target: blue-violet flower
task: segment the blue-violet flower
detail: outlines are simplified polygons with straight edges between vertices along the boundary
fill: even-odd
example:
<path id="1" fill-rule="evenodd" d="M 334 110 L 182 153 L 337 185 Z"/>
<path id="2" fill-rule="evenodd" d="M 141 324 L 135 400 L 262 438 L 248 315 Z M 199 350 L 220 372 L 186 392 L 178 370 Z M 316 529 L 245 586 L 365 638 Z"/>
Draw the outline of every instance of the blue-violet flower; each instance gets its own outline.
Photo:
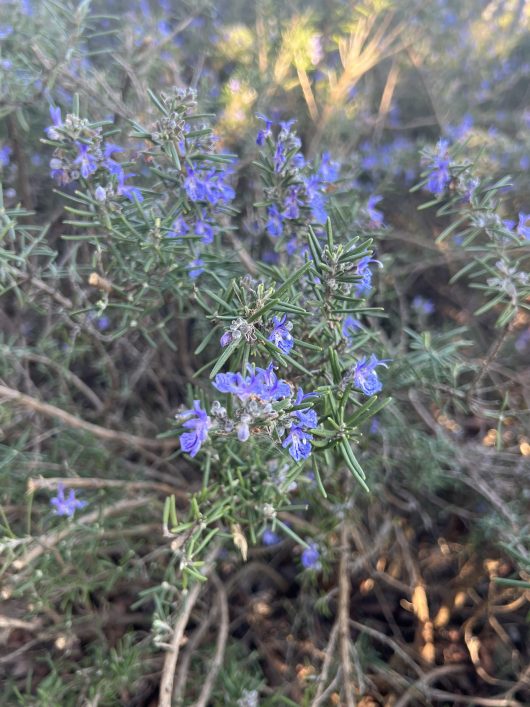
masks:
<path id="1" fill-rule="evenodd" d="M 54 515 L 62 515 L 72 517 L 77 509 L 83 508 L 88 504 L 86 502 L 75 498 L 75 491 L 71 488 L 67 498 L 65 498 L 65 491 L 63 483 L 58 483 L 57 496 L 52 498 L 50 502 L 54 507 Z"/>
<path id="2" fill-rule="evenodd" d="M 182 450 L 188 453 L 192 458 L 196 455 L 207 438 L 209 429 L 211 425 L 211 419 L 204 410 L 200 407 L 200 401 L 195 400 L 192 409 L 186 410 L 181 413 L 176 417 L 181 418 L 188 417 L 182 426 L 190 430 L 180 435 L 180 442 Z"/>

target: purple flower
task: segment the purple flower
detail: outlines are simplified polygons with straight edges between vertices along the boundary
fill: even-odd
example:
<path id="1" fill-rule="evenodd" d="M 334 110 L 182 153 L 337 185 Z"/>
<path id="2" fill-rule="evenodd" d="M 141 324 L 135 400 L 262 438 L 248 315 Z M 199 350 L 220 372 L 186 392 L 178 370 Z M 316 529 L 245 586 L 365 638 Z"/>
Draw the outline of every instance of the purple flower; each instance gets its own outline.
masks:
<path id="1" fill-rule="evenodd" d="M 530 214 L 527 214 L 520 211 L 519 215 L 519 219 L 517 227 L 517 232 L 521 237 L 527 239 L 525 240 L 530 240 Z"/>
<path id="2" fill-rule="evenodd" d="M 214 205 L 220 202 L 225 203 L 232 200 L 235 196 L 235 192 L 231 186 L 225 182 L 228 172 L 220 173 L 213 169 L 208 171 L 193 169 L 188 167 L 187 176 L 184 181 L 184 188 L 189 199 L 194 202 L 207 202 Z"/>
<path id="3" fill-rule="evenodd" d="M 190 278 L 194 280 L 198 278 L 204 271 L 204 261 L 200 258 L 196 258 L 190 262 L 189 267 L 188 273 Z"/>
<path id="4" fill-rule="evenodd" d="M 297 419 L 299 426 L 309 429 L 315 429 L 318 425 L 318 420 L 317 413 L 313 409 L 307 408 L 309 409 L 297 410 L 291 414 Z"/>
<path id="5" fill-rule="evenodd" d="M 296 119 L 294 118 L 287 121 L 279 121 L 280 129 L 280 139 L 284 139 L 290 136 L 291 132 L 291 127 L 296 123 Z"/>
<path id="6" fill-rule="evenodd" d="M 451 179 L 449 168 L 450 163 L 447 150 L 449 143 L 441 138 L 437 144 L 435 155 L 431 163 L 431 169 L 426 186 L 427 190 L 436 195 L 442 194 Z"/>
<path id="7" fill-rule="evenodd" d="M 342 330 L 342 334 L 350 343 L 356 330 L 360 329 L 361 325 L 359 321 L 351 315 L 347 315 L 343 321 Z"/>
<path id="8" fill-rule="evenodd" d="M 83 143 L 75 142 L 78 151 L 78 155 L 73 164 L 79 164 L 81 175 L 86 179 L 97 170 L 97 162 L 94 156 L 89 151 L 89 146 Z"/>
<path id="9" fill-rule="evenodd" d="M 276 401 L 282 398 L 291 396 L 291 388 L 285 380 L 278 378 L 274 372 L 272 361 L 266 369 L 256 368 L 256 374 L 257 388 L 256 392 L 264 401 Z"/>
<path id="10" fill-rule="evenodd" d="M 60 139 L 60 134 L 53 128 L 62 127 L 63 125 L 60 106 L 55 107 L 50 104 L 49 110 L 52 121 L 52 126 L 48 127 L 45 131 L 47 135 L 50 139 Z"/>
<path id="11" fill-rule="evenodd" d="M 188 225 L 185 220 L 182 216 L 178 216 L 173 222 L 172 225 L 171 230 L 167 232 L 166 237 L 169 238 L 176 238 L 187 234 L 190 230 Z"/>
<path id="12" fill-rule="evenodd" d="M 320 557 L 320 553 L 317 544 L 313 542 L 310 542 L 308 547 L 304 549 L 301 556 L 301 560 L 302 564 L 305 569 L 311 569 L 318 570 L 321 568 Z"/>
<path id="13" fill-rule="evenodd" d="M 272 322 L 273 322 L 273 327 L 268 337 L 268 341 L 272 342 L 282 353 L 289 354 L 294 345 L 294 339 L 290 332 L 292 328 L 292 323 L 286 321 L 288 317 L 284 314 L 280 319 L 274 315 Z"/>
<path id="14" fill-rule="evenodd" d="M 368 200 L 367 206 L 366 208 L 372 224 L 376 227 L 380 228 L 383 224 L 383 213 L 374 208 L 382 200 L 382 196 L 375 195 L 371 195 Z"/>
<path id="15" fill-rule="evenodd" d="M 435 195 L 439 195 L 443 193 L 450 180 L 450 175 L 446 167 L 439 166 L 430 175 L 426 186 L 427 190 Z"/>
<path id="16" fill-rule="evenodd" d="M 275 152 L 273 160 L 274 166 L 274 170 L 276 173 L 280 173 L 286 163 L 286 150 L 285 146 L 283 142 L 279 141 L 276 146 Z"/>
<path id="17" fill-rule="evenodd" d="M 135 197 L 139 202 L 143 202 L 143 196 L 139 188 L 131 185 L 125 185 L 124 183 L 125 179 L 136 176 L 135 174 L 126 174 L 122 172 L 118 176 L 118 195 L 123 195 L 131 201 L 135 201 Z"/>
<path id="18" fill-rule="evenodd" d="M 267 208 L 268 220 L 266 226 L 267 231 L 271 237 L 277 237 L 282 235 L 283 229 L 283 218 L 276 205 L 273 204 Z"/>
<path id="19" fill-rule="evenodd" d="M 9 165 L 10 161 L 10 156 L 12 152 L 11 148 L 7 145 L 1 148 L 0 149 L 0 167 L 5 167 Z"/>
<path id="20" fill-rule="evenodd" d="M 206 245 L 213 243 L 214 237 L 214 230 L 211 224 L 202 218 L 199 218 L 196 222 L 193 228 L 196 235 L 201 237 L 201 242 Z"/>
<path id="21" fill-rule="evenodd" d="M 200 405 L 200 401 L 195 400 L 192 409 L 186 410 L 179 414 L 178 418 L 188 417 L 182 426 L 192 431 L 186 432 L 180 435 L 180 441 L 181 449 L 192 457 L 194 457 L 208 437 L 208 430 L 211 425 L 210 418 Z"/>
<path id="22" fill-rule="evenodd" d="M 233 394 L 243 400 L 247 399 L 252 393 L 249 383 L 240 373 L 225 372 L 217 374 L 212 384 L 219 392 Z"/>
<path id="23" fill-rule="evenodd" d="M 299 193 L 300 187 L 293 185 L 288 190 L 284 200 L 284 211 L 282 212 L 284 217 L 290 219 L 297 219 L 300 215 L 299 207 L 303 205 L 303 201 L 299 198 Z"/>
<path id="24" fill-rule="evenodd" d="M 354 385 L 366 395 L 370 396 L 382 391 L 382 384 L 378 377 L 376 370 L 377 365 L 387 367 L 387 360 L 379 360 L 373 353 L 368 360 L 364 356 L 359 360 L 355 366 L 353 372 L 353 377 Z"/>
<path id="25" fill-rule="evenodd" d="M 318 176 L 314 175 L 305 180 L 305 184 L 308 202 L 311 209 L 312 216 L 315 221 L 320 224 L 325 224 L 327 218 L 327 214 L 325 206 L 326 202 L 326 198 L 320 189 L 320 182 Z"/>
<path id="26" fill-rule="evenodd" d="M 420 295 L 416 295 L 412 301 L 412 307 L 420 314 L 430 315 L 434 312 L 435 308 L 434 303 L 430 300 L 425 298 Z"/>
<path id="27" fill-rule="evenodd" d="M 0 40 L 3 40 L 7 38 L 13 31 L 13 27 L 10 25 L 1 25 L 0 28 Z"/>
<path id="28" fill-rule="evenodd" d="M 326 201 L 326 197 L 322 194 L 318 192 L 313 198 L 310 203 L 311 213 L 314 220 L 317 224 L 323 225 L 326 223 L 328 216 L 327 211 L 325 205 Z"/>
<path id="29" fill-rule="evenodd" d="M 273 122 L 265 116 L 260 114 L 256 114 L 257 118 L 265 122 L 265 127 L 259 130 L 257 134 L 256 140 L 256 144 L 261 147 L 265 144 L 266 140 L 272 136 L 271 128 L 273 124 Z"/>
<path id="30" fill-rule="evenodd" d="M 95 190 L 94 194 L 97 201 L 102 202 L 106 201 L 106 190 L 100 185 L 98 185 Z"/>
<path id="31" fill-rule="evenodd" d="M 314 436 L 297 425 L 290 428 L 288 435 L 282 443 L 283 448 L 289 448 L 289 452 L 293 459 L 298 462 L 304 460 L 312 453 L 311 441 Z"/>
<path id="32" fill-rule="evenodd" d="M 233 336 L 231 331 L 227 331 L 221 336 L 220 341 L 220 346 L 225 347 L 230 344 L 233 340 Z"/>
<path id="33" fill-rule="evenodd" d="M 308 429 L 315 429 L 318 425 L 318 418 L 316 412 L 310 408 L 305 408 L 307 409 L 295 410 L 291 415 L 297 419 L 297 426 Z M 305 400 L 309 398 L 317 397 L 318 393 L 310 393 L 304 394 L 303 389 L 299 387 L 295 400 L 295 405 L 300 405 Z"/>
<path id="34" fill-rule="evenodd" d="M 299 246 L 296 236 L 287 241 L 286 246 L 286 250 L 287 254 L 291 256 L 295 254 L 298 250 Z M 316 277 L 315 280 L 316 282 Z"/>
<path id="35" fill-rule="evenodd" d="M 123 148 L 113 143 L 106 142 L 104 146 L 104 158 L 106 159 L 111 158 L 112 154 L 117 152 L 120 153 L 124 151 Z"/>
<path id="36" fill-rule="evenodd" d="M 264 545 L 269 546 L 277 544 L 282 540 L 279 535 L 270 529 L 265 529 L 262 535 L 262 541 Z"/>
<path id="37" fill-rule="evenodd" d="M 101 331 L 105 331 L 110 325 L 110 320 L 108 316 L 104 315 L 103 316 L 95 318 L 97 328 Z"/>
<path id="38" fill-rule="evenodd" d="M 302 387 L 298 388 L 295 400 L 295 404 L 297 405 L 301 404 L 304 400 L 311 398 L 315 398 L 319 396 L 319 394 L 315 392 L 308 393 L 304 393 Z"/>
<path id="39" fill-rule="evenodd" d="M 247 415 L 243 415 L 241 419 L 236 428 L 238 440 L 241 442 L 245 442 L 249 439 L 250 433 L 249 423 L 250 419 Z"/>
<path id="40" fill-rule="evenodd" d="M 65 491 L 64 485 L 59 482 L 57 490 L 57 496 L 52 498 L 50 502 L 54 507 L 54 515 L 62 515 L 72 517 L 77 509 L 83 508 L 88 504 L 84 501 L 82 501 L 75 498 L 75 491 L 71 488 L 67 499 L 64 494 Z"/>
<path id="41" fill-rule="evenodd" d="M 184 188 L 189 199 L 194 202 L 202 200 L 206 200 L 206 188 L 204 183 L 200 178 L 200 177 L 195 170 L 188 168 L 187 176 L 184 181 Z"/>
<path id="42" fill-rule="evenodd" d="M 519 353 L 523 353 L 527 347 L 530 343 L 530 327 L 522 332 L 517 338 L 515 342 L 515 348 Z"/>
<path id="43" fill-rule="evenodd" d="M 357 297 L 361 297 L 369 292 L 372 286 L 372 273 L 369 267 L 370 263 L 375 263 L 382 265 L 380 261 L 370 258 L 370 256 L 364 256 L 359 262 L 357 266 L 357 275 L 361 277 L 361 280 L 356 288 L 355 294 Z"/>
<path id="44" fill-rule="evenodd" d="M 340 164 L 331 160 L 329 152 L 323 152 L 321 162 L 318 172 L 318 175 L 321 181 L 331 183 L 335 182 L 338 178 L 340 171 Z"/>
<path id="45" fill-rule="evenodd" d="M 297 152 L 297 153 L 293 155 L 291 159 L 291 163 L 294 168 L 298 170 L 302 170 L 305 167 L 306 163 L 305 157 L 299 152 Z"/>
<path id="46" fill-rule="evenodd" d="M 221 392 L 236 395 L 240 400 L 244 401 L 252 396 L 256 396 L 263 401 L 268 402 L 274 401 L 291 396 L 291 389 L 288 383 L 282 379 L 278 379 L 273 369 L 272 363 L 265 369 L 254 367 L 249 364 L 247 368 L 249 373 L 245 378 L 239 373 L 233 373 L 229 372 L 217 374 L 213 382 L 214 387 Z"/>
<path id="47" fill-rule="evenodd" d="M 51 171 L 50 173 L 52 178 L 56 180 L 60 185 L 65 185 L 72 181 L 69 174 L 65 168 L 61 160 L 57 158 L 52 158 L 49 163 Z"/>
<path id="48" fill-rule="evenodd" d="M 125 178 L 124 171 L 122 165 L 118 162 L 109 157 L 106 157 L 103 162 L 103 166 L 108 170 L 109 174 L 117 177 L 119 184 L 123 182 Z M 136 175 L 130 174 L 129 177 Z"/>

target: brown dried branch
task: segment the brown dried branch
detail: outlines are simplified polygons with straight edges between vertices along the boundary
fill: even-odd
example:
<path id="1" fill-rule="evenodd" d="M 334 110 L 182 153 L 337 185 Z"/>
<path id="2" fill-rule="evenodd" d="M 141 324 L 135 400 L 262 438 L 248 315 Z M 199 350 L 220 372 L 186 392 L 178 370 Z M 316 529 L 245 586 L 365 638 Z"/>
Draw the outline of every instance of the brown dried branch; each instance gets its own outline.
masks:
<path id="1" fill-rule="evenodd" d="M 78 418 L 55 406 L 40 401 L 19 391 L 0 384 L 0 396 L 19 404 L 28 409 L 57 419 L 73 429 L 81 429 L 101 439 L 141 449 L 169 451 L 178 446 L 177 439 L 168 439 L 162 440 L 147 438 L 105 428 Z"/>
<path id="2" fill-rule="evenodd" d="M 60 483 L 71 488 L 91 488 L 95 489 L 106 488 L 123 488 L 128 491 L 157 491 L 164 494 L 173 495 L 178 499 L 187 502 L 188 500 L 188 493 L 178 489 L 168 484 L 157 482 L 151 482 L 118 480 L 91 478 L 63 477 L 55 477 L 51 478 L 32 478 L 27 481 L 28 493 L 32 493 L 41 489 L 56 489 Z"/>
<path id="3" fill-rule="evenodd" d="M 349 554 L 350 550 L 348 526 L 344 520 L 341 527 L 341 541 L 339 571 L 339 593 L 338 616 L 340 656 L 341 661 L 343 682 L 342 686 L 344 695 L 346 702 L 346 707 L 356 707 L 355 690 L 351 675 L 350 648 L 350 626 L 349 622 L 350 600 L 350 578 L 348 569 Z"/>
<path id="4" fill-rule="evenodd" d="M 196 583 L 191 587 L 186 596 L 178 619 L 175 625 L 170 646 L 165 657 L 160 686 L 160 692 L 159 707 L 171 707 L 173 699 L 173 688 L 175 672 L 181 645 L 185 630 L 188 623 L 191 612 L 197 601 L 201 591 L 205 586 L 201 583 Z M 220 547 L 217 543 L 210 551 L 201 570 L 204 576 L 207 576 L 213 569 Z"/>
<path id="5" fill-rule="evenodd" d="M 197 701 L 195 707 L 207 707 L 218 674 L 222 666 L 228 637 L 229 613 L 227 595 L 223 584 L 217 575 L 214 572 L 211 577 L 212 582 L 216 588 L 219 606 L 219 629 L 215 653 L 198 700 Z"/>
<path id="6" fill-rule="evenodd" d="M 327 646 L 325 650 L 325 656 L 319 678 L 319 683 L 315 697 L 310 707 L 318 707 L 324 703 L 324 699 L 325 685 L 331 664 L 334 657 L 334 653 L 338 635 L 339 624 L 337 619 L 332 628 Z"/>

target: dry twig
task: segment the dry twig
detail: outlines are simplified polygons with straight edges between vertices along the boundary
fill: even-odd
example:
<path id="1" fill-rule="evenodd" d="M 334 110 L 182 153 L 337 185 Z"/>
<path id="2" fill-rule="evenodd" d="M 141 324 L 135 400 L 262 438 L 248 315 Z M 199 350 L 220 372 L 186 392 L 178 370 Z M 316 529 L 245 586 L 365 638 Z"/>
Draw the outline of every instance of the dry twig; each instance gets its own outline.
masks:
<path id="1" fill-rule="evenodd" d="M 350 648 L 350 626 L 349 621 L 350 599 L 350 580 L 348 564 L 350 547 L 349 540 L 349 532 L 345 520 L 341 527 L 341 544 L 339 570 L 339 593 L 338 618 L 340 649 L 340 653 L 343 681 L 343 693 L 345 697 L 347 707 L 355 707 L 356 703 L 354 691 L 354 687 L 351 675 Z"/>
<path id="2" fill-rule="evenodd" d="M 181 644 L 184 634 L 191 612 L 199 597 L 201 591 L 203 587 L 202 583 L 198 582 L 191 587 L 186 596 L 178 619 L 175 625 L 170 646 L 165 657 L 160 686 L 160 692 L 159 707 L 171 707 L 172 701 L 175 672 Z M 207 576 L 213 568 L 216 557 L 219 551 L 219 545 L 215 545 L 209 553 L 202 568 L 203 575 Z"/>
<path id="3" fill-rule="evenodd" d="M 81 429 L 103 440 L 115 442 L 128 446 L 143 449 L 170 451 L 179 445 L 176 439 L 160 439 L 146 438 L 119 431 L 108 429 L 81 419 L 55 406 L 40 401 L 19 391 L 0 384 L 0 396 L 19 404 L 28 409 L 57 419 L 73 429 Z"/>
<path id="4" fill-rule="evenodd" d="M 223 662 L 228 636 L 229 614 L 227 595 L 223 584 L 217 575 L 213 573 L 211 578 L 217 592 L 219 607 L 219 629 L 215 653 L 198 700 L 195 707 L 207 707 L 211 693 L 215 684 L 216 679 Z"/>

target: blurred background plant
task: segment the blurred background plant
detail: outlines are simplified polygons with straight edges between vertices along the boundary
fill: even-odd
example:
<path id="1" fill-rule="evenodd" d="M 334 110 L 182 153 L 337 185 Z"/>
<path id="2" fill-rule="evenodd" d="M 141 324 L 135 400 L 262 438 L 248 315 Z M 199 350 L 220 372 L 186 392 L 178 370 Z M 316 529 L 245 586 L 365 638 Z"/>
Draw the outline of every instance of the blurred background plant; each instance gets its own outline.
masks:
<path id="1" fill-rule="evenodd" d="M 528 611 L 530 562 L 528 529 L 530 290 L 529 121 L 530 5 L 516 0 L 325 2 L 218 2 L 4 0 L 0 7 L 0 348 L 0 447 L 2 551 L 2 705 L 45 705 L 217 705 L 524 705 L 530 702 Z"/>

